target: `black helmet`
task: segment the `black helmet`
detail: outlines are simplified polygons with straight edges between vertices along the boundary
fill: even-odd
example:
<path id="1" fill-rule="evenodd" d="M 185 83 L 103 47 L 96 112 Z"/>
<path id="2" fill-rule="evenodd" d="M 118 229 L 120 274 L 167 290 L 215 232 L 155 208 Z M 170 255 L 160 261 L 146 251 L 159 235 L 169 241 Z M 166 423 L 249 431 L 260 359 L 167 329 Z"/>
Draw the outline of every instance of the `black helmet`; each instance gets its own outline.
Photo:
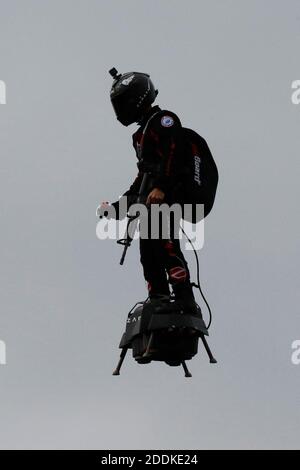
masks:
<path id="1" fill-rule="evenodd" d="M 136 72 L 131 72 L 120 75 L 114 67 L 108 72 L 113 76 L 114 80 L 110 94 L 111 101 L 118 120 L 124 125 L 127 126 L 141 119 L 145 110 L 154 102 L 158 92 L 155 88 L 148 74 Z"/>

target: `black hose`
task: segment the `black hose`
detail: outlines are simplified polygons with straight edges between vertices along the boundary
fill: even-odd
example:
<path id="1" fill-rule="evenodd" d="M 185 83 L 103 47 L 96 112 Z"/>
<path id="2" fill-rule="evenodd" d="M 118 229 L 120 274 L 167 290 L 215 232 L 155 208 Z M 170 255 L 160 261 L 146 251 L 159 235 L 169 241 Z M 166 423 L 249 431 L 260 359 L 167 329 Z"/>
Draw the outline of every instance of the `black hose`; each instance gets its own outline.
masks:
<path id="1" fill-rule="evenodd" d="M 192 283 L 193 286 L 199 289 L 201 296 L 207 307 L 209 315 L 209 321 L 207 326 L 205 327 L 208 329 L 210 328 L 212 321 L 212 314 L 211 309 L 203 293 L 200 282 L 200 268 L 198 255 L 193 243 L 186 233 L 182 227 L 180 227 L 183 233 L 189 242 L 193 249 L 195 256 L 196 260 L 197 272 L 197 283 L 199 284 Z"/>

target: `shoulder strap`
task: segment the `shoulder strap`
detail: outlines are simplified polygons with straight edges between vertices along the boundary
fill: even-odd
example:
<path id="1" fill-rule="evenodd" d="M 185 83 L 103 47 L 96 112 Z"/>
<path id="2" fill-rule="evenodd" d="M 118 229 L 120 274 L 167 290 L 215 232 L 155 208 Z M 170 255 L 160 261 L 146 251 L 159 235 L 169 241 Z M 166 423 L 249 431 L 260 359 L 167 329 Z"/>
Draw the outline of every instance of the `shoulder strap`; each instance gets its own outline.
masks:
<path id="1" fill-rule="evenodd" d="M 142 154 L 144 141 L 145 135 L 150 123 L 155 116 L 160 113 L 161 113 L 161 109 L 160 111 L 158 111 L 152 115 L 151 115 L 146 124 L 143 130 L 142 135 L 142 136 L 139 149 L 139 160 L 143 159 L 142 158 Z"/>
<path id="2" fill-rule="evenodd" d="M 151 115 L 146 124 L 143 130 L 143 135 L 145 135 L 145 133 L 149 125 L 149 124 L 155 116 L 162 112 L 161 110 L 156 112 L 152 115 Z"/>

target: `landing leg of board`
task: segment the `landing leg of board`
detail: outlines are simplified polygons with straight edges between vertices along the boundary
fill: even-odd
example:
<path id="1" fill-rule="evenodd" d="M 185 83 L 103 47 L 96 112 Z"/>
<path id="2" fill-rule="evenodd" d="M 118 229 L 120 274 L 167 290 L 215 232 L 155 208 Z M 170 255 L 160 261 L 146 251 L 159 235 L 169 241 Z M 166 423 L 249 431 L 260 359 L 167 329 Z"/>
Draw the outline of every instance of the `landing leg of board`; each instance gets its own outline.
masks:
<path id="1" fill-rule="evenodd" d="M 210 361 L 210 363 L 217 363 L 217 361 L 213 356 L 208 344 L 204 335 L 202 334 L 201 333 L 201 338 L 204 345 L 206 351 L 209 357 Z"/>
<path id="2" fill-rule="evenodd" d="M 185 373 L 185 377 L 192 377 L 192 375 L 188 369 L 186 364 L 185 361 L 182 361 L 182 365 Z"/>
<path id="3" fill-rule="evenodd" d="M 150 356 L 150 349 L 152 345 L 154 333 L 152 332 L 149 339 L 146 350 L 143 355 L 143 356 L 141 357 L 146 358 Z"/>
<path id="4" fill-rule="evenodd" d="M 123 348 L 121 352 L 119 361 L 116 368 L 113 373 L 114 376 L 120 375 L 120 370 L 126 355 L 128 348 Z"/>

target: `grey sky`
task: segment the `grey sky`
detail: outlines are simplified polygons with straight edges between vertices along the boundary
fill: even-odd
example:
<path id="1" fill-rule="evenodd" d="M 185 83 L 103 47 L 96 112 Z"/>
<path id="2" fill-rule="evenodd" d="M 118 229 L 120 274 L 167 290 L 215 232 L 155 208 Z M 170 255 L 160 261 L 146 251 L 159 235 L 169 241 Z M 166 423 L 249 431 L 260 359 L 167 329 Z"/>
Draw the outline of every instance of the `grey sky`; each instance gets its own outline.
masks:
<path id="1" fill-rule="evenodd" d="M 7 366 L 0 366 L 0 448 L 187 448 L 299 448 L 299 381 L 300 367 L 291 365 L 291 341 L 300 338 L 299 311 L 299 107 L 291 103 L 291 83 L 299 77 L 300 2 L 296 1 L 257 0 L 119 1 L 69 0 L 33 1 L 0 0 L 0 79 L 7 84 L 7 104 L 0 107 L 1 182 L 1 259 L 0 280 L 1 298 L 0 337 L 7 345 Z M 210 342 L 219 363 L 212 368 L 202 352 L 190 363 L 193 379 L 184 379 L 182 371 L 159 363 L 141 367 L 129 357 L 119 378 L 110 376 L 119 354 L 117 347 L 129 308 L 146 295 L 136 242 L 131 249 L 124 267 L 118 266 L 121 251 L 114 241 L 97 241 L 95 211 L 100 200 L 114 200 L 127 188 L 137 171 L 130 137 L 136 126 L 124 128 L 116 121 L 109 100 L 111 78 L 106 71 L 114 65 L 121 71 L 148 71 L 159 90 L 158 104 L 177 113 L 184 125 L 194 128 L 207 139 L 220 171 L 220 184 L 215 206 L 205 225 L 206 244 L 200 254 L 202 284 L 215 313 Z M 189 264 L 195 274 L 192 252 L 187 253 Z"/>

